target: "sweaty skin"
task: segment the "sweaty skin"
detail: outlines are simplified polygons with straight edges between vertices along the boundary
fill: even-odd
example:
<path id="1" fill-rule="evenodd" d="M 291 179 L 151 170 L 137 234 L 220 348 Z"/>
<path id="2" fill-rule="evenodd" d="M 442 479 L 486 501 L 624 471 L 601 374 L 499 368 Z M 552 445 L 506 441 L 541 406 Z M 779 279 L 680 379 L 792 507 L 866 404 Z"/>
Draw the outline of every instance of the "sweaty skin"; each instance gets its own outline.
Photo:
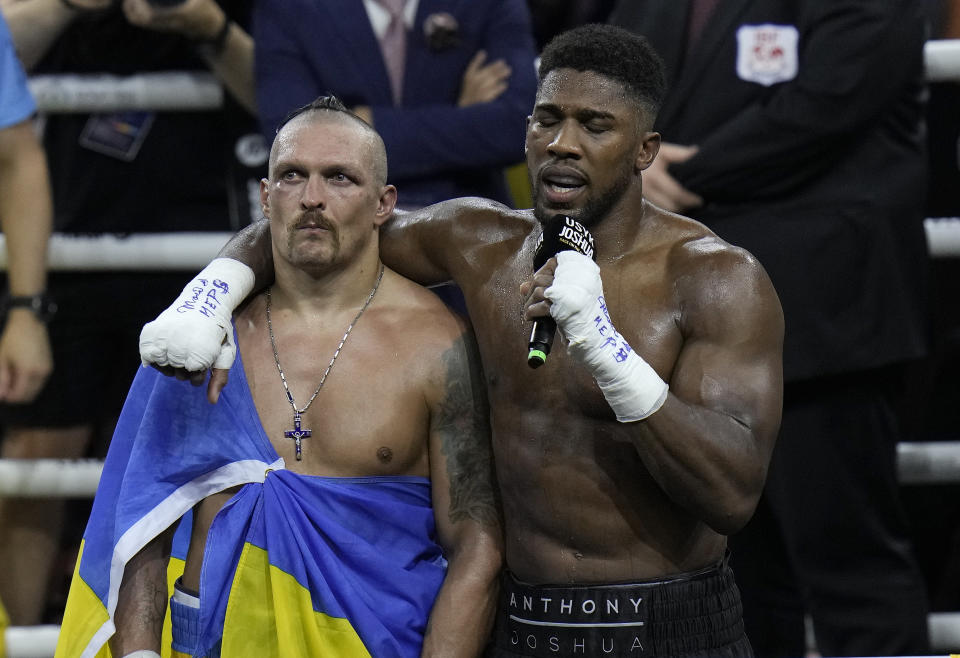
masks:
<path id="1" fill-rule="evenodd" d="M 533 371 L 525 362 L 530 326 L 518 287 L 530 278 L 533 251 L 541 226 L 530 214 L 483 203 L 450 203 L 449 233 L 435 247 L 454 256 L 445 262 L 465 295 L 487 377 L 495 461 L 504 509 L 507 565 L 523 581 L 538 583 L 593 583 L 637 581 L 704 567 L 723 557 L 726 536 L 747 520 L 759 495 L 780 414 L 779 349 L 781 324 L 779 304 L 764 273 L 749 255 L 720 241 L 701 225 L 640 202 L 632 212 L 636 219 L 616 250 L 609 247 L 617 239 L 595 226 L 594 232 L 605 293 L 616 328 L 670 385 L 671 394 L 663 408 L 644 422 L 618 423 L 592 378 L 567 355 L 558 338 L 545 366 Z M 466 237 L 463 225 L 484 236 L 484 241 Z M 383 254 L 396 255 L 393 241 Z M 410 230 L 422 222 L 411 217 Z"/>
<path id="2" fill-rule="evenodd" d="M 382 229 L 381 259 L 404 275 L 424 284 L 453 280 L 462 288 L 483 363 L 490 405 L 494 458 L 504 511 L 507 567 L 520 579 L 532 583 L 612 583 L 654 579 L 711 565 L 724 557 L 727 536 L 741 528 L 753 513 L 763 486 L 781 412 L 783 319 L 779 301 L 766 273 L 752 255 L 723 241 L 701 224 L 658 208 L 642 198 L 642 173 L 656 157 L 661 137 L 650 129 L 654 119 L 617 81 L 598 73 L 560 68 L 549 72 L 541 82 L 527 134 L 527 161 L 535 203 L 534 211 L 517 211 L 481 199 L 458 199 L 397 216 Z M 552 283 L 555 258 L 533 275 L 533 252 L 542 224 L 556 213 L 571 215 L 592 230 L 609 313 L 617 330 L 670 387 L 664 405 L 645 421 L 619 423 L 589 372 L 567 355 L 558 337 L 547 363 L 535 371 L 525 364 L 531 319 L 550 312 L 542 291 Z M 220 253 L 250 264 L 262 282 L 270 271 L 263 225 L 250 228 Z"/>
<path id="3" fill-rule="evenodd" d="M 477 347 L 468 324 L 426 289 L 386 268 L 379 283 L 379 227 L 391 216 L 397 191 L 386 183 L 386 158 L 380 137 L 356 119 L 340 111 L 316 109 L 299 114 L 282 127 L 271 151 L 269 179 L 261 181 L 261 205 L 270 225 L 275 280 L 270 290 L 272 334 L 284 376 L 310 436 L 303 440 L 301 460 L 285 431 L 294 429 L 293 412 L 279 374 L 266 315 L 267 293 L 260 292 L 234 313 L 237 342 L 250 392 L 265 434 L 289 471 L 312 476 L 341 477 L 419 476 L 429 478 L 437 539 L 449 564 L 426 625 L 421 656 L 476 656 L 481 652 L 492 625 L 502 554 L 501 528 L 491 465 L 487 405 Z M 117 614 L 125 626 L 111 644 L 116 656 L 135 649 L 158 648 L 165 604 L 158 581 L 166 550 L 164 535 L 146 547 L 127 570 Z M 188 590 L 198 591 L 208 532 L 216 515 L 237 489 L 209 496 L 198 503 L 182 581 Z M 342 349 L 319 392 L 311 399 L 340 345 Z M 356 318 L 346 342 L 343 335 Z"/>
<path id="4" fill-rule="evenodd" d="M 642 580 L 700 568 L 722 559 L 728 534 L 739 529 L 751 515 L 761 491 L 780 416 L 782 388 L 781 358 L 783 323 L 779 302 L 765 271 L 751 255 L 724 242 L 698 222 L 660 210 L 642 199 L 641 172 L 654 158 L 660 135 L 643 131 L 619 84 L 599 74 L 562 69 L 549 73 L 541 86 L 527 136 L 528 163 L 539 218 L 565 212 L 587 224 L 594 236 L 606 299 L 616 328 L 671 388 L 666 404 L 646 421 L 618 423 L 591 376 L 569 357 L 558 339 L 546 364 L 534 371 L 525 362 L 531 317 L 549 312 L 542 291 L 550 284 L 556 261 L 552 258 L 530 283 L 533 251 L 542 227 L 533 214 L 478 200 L 456 200 L 393 220 L 385 229 L 382 258 L 419 281 L 455 280 L 463 290 L 487 377 L 496 468 L 504 507 L 507 566 L 522 580 L 535 583 L 604 583 Z M 604 191 L 623 185 L 623 194 L 603 208 Z M 581 212 L 593 205 L 599 217 Z"/>

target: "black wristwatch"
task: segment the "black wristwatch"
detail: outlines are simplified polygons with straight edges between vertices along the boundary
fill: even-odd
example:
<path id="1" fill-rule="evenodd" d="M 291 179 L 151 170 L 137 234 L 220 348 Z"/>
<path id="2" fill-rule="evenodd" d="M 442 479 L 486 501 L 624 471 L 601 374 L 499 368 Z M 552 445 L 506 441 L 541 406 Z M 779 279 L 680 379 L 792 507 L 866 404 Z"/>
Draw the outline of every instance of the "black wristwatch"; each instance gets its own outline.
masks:
<path id="1" fill-rule="evenodd" d="M 26 308 L 32 311 L 42 323 L 48 323 L 55 315 L 58 307 L 54 300 L 44 292 L 33 295 L 25 295 L 21 296 L 9 295 L 5 296 L 2 301 L 3 316 L 5 316 L 11 308 Z"/>

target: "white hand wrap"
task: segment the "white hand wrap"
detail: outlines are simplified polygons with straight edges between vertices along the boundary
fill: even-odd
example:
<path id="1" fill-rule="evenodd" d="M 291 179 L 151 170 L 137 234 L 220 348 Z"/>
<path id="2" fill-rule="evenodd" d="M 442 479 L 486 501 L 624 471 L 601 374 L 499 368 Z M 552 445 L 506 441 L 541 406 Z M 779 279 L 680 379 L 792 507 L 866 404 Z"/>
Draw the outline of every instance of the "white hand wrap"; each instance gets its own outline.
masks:
<path id="1" fill-rule="evenodd" d="M 154 651 L 150 650 L 138 650 L 124 655 L 123 658 L 161 658 L 159 654 Z"/>
<path id="2" fill-rule="evenodd" d="M 662 406 L 668 396 L 668 386 L 645 360 L 637 354 L 613 326 L 604 299 L 599 267 L 588 257 L 573 251 L 562 251 L 557 256 L 558 264 L 552 285 L 545 290 L 545 297 L 553 303 L 549 311 L 568 342 L 568 353 L 584 365 L 596 380 L 607 401 L 620 422 L 631 422 L 647 418 Z"/>
<path id="3" fill-rule="evenodd" d="M 141 332 L 139 344 L 142 362 L 146 365 L 172 366 L 190 371 L 202 371 L 211 367 L 227 369 L 232 365 L 236 352 L 230 329 L 232 312 L 252 290 L 255 278 L 252 269 L 239 261 L 227 258 L 216 258 L 185 287 L 177 300 L 153 321 L 145 325 Z"/>

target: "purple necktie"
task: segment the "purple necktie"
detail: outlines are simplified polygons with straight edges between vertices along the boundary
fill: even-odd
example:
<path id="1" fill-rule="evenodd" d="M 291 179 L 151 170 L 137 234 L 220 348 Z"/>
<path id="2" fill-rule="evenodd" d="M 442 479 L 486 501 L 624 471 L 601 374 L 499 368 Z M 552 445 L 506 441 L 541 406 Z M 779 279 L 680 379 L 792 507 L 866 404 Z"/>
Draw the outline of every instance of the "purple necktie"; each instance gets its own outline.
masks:
<path id="1" fill-rule="evenodd" d="M 690 10 L 687 34 L 687 52 L 688 56 L 695 46 L 720 0 L 692 0 Z"/>
<path id="2" fill-rule="evenodd" d="M 388 74 L 390 78 L 393 99 L 395 105 L 400 105 L 402 96 L 406 46 L 406 28 L 404 22 L 403 11 L 407 0 L 374 0 L 390 13 L 391 19 L 386 31 L 380 41 L 381 49 Z"/>

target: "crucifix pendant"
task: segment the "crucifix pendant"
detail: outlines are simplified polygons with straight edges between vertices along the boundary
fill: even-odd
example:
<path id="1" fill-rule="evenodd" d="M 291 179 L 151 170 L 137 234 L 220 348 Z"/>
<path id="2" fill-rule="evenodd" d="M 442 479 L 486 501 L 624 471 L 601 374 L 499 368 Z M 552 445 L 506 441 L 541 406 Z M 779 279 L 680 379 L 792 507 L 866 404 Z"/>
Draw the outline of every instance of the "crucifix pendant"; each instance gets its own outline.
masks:
<path id="1" fill-rule="evenodd" d="M 310 437 L 312 433 L 310 429 L 301 429 L 301 417 L 300 412 L 295 411 L 294 416 L 294 429 L 285 431 L 283 436 L 295 440 L 296 458 L 297 462 L 302 460 L 302 448 L 301 443 L 302 439 Z"/>

